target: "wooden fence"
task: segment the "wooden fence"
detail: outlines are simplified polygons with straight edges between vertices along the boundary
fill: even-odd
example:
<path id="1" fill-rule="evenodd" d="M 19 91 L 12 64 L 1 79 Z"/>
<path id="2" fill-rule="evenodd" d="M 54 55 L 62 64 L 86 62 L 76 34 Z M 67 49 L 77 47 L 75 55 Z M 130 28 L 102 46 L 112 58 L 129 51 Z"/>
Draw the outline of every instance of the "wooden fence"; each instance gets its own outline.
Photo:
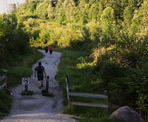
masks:
<path id="1" fill-rule="evenodd" d="M 94 107 L 98 107 L 105 108 L 108 113 L 108 96 L 103 94 L 99 94 L 85 93 L 75 92 L 71 92 L 69 85 L 69 79 L 67 75 L 66 77 L 66 84 L 67 98 L 68 102 L 73 105 L 84 106 Z M 90 98 L 94 98 L 103 99 L 105 104 L 99 104 L 89 103 L 75 102 L 71 100 L 71 96 L 85 97 Z"/>
<path id="2" fill-rule="evenodd" d="M 1 89 L 7 86 L 7 82 L 6 84 L 7 80 L 7 75 L 6 74 L 7 70 L 3 69 L 0 69 L 5 73 L 1 76 L 0 77 L 0 83 L 3 82 L 3 83 L 4 84 L 0 85 L 0 89 Z"/>

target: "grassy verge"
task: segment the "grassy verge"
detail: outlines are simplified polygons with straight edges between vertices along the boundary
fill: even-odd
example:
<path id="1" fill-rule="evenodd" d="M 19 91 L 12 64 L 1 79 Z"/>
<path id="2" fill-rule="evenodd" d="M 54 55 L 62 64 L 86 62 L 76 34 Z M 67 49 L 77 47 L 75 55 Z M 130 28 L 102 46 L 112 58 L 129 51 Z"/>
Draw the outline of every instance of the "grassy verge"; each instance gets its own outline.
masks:
<path id="1" fill-rule="evenodd" d="M 117 109 L 117 107 L 113 108 L 114 107 L 110 106 L 108 115 L 106 114 L 104 109 L 87 107 L 74 106 L 67 103 L 66 91 L 65 82 L 65 76 L 68 75 L 69 77 L 70 84 L 70 88 L 72 91 L 79 92 L 97 93 L 100 94 L 104 92 L 104 90 L 102 80 L 100 77 L 100 73 L 98 72 L 96 73 L 91 64 L 87 56 L 87 53 L 82 51 L 78 51 L 68 49 L 60 50 L 64 53 L 61 58 L 61 61 L 58 68 L 58 72 L 56 76 L 56 78 L 60 83 L 61 87 L 62 86 L 64 93 L 64 102 L 65 106 L 64 113 L 72 114 L 81 117 L 77 120 L 80 122 L 110 122 L 108 119 L 108 117 L 111 113 Z M 93 99 L 76 97 L 72 97 L 72 101 L 86 102 L 93 103 L 103 103 L 103 101 L 97 99 Z M 116 120 L 113 122 L 124 122 L 121 120 Z M 147 118 L 144 120 L 147 122 Z"/>
<path id="2" fill-rule="evenodd" d="M 18 58 L 12 59 L 10 64 L 5 65 L 5 68 L 8 69 L 8 77 L 7 84 L 8 82 L 8 87 L 11 88 L 21 83 L 21 78 L 24 77 L 29 77 L 32 73 L 32 66 L 39 58 L 43 57 L 43 55 L 35 50 L 33 50 L 29 55 L 29 53 L 25 55 L 17 57 Z M 3 89 L 1 90 L 0 91 L 0 118 L 2 118 L 2 117 L 7 115 L 10 111 L 11 107 L 12 99 L 11 97 L 7 95 L 6 91 Z"/>
<path id="3" fill-rule="evenodd" d="M 6 116 L 10 111 L 12 99 L 11 97 L 7 95 L 6 91 L 3 89 L 1 89 L 0 92 L 0 119 L 4 116 Z"/>
<path id="4" fill-rule="evenodd" d="M 102 122 L 107 122 L 108 115 L 106 114 L 104 109 L 99 108 L 83 107 L 77 106 L 73 106 L 68 104 L 66 99 L 65 80 L 65 76 L 68 75 L 69 77 L 70 83 L 70 87 L 72 91 L 82 92 L 97 93 L 103 93 L 103 90 L 100 85 L 102 81 L 101 80 L 99 77 L 99 74 L 96 74 L 94 73 L 92 67 L 91 69 L 91 65 L 87 59 L 86 53 L 82 51 L 76 51 L 68 50 L 64 50 L 62 55 L 60 65 L 59 63 L 59 68 L 56 78 L 60 83 L 63 89 L 64 93 L 64 103 L 66 107 L 65 108 L 64 112 L 70 114 L 77 115 L 75 116 L 80 116 L 80 119 L 77 121 L 88 122 L 95 122 L 93 121 Z M 93 102 L 97 103 L 101 102 L 101 103 L 103 102 L 96 99 L 93 99 L 90 101 L 89 97 L 84 99 L 77 97 L 74 98 L 72 98 L 73 100 L 82 102 Z"/>
<path id="5" fill-rule="evenodd" d="M 7 67 L 8 71 L 8 87 L 11 87 L 16 86 L 16 85 L 21 83 L 21 78 L 24 77 L 30 77 L 32 73 L 32 66 L 37 60 L 43 56 L 43 55 L 38 52 L 35 49 L 32 53 L 24 55 L 25 56 L 21 56 L 14 60 L 13 63 L 14 61 L 13 65 L 9 66 L 7 66 L 8 68 Z"/>

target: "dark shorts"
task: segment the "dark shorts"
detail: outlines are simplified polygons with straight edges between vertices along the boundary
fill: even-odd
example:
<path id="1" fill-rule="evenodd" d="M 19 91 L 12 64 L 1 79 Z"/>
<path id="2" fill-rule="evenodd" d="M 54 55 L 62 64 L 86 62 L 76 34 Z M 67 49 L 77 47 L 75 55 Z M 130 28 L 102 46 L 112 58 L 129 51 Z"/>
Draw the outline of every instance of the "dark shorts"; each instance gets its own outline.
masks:
<path id="1" fill-rule="evenodd" d="M 48 50 L 45 50 L 45 53 L 48 53 Z"/>
<path id="2" fill-rule="evenodd" d="M 43 74 L 37 74 L 38 81 L 44 80 L 43 79 Z"/>
<path id="3" fill-rule="evenodd" d="M 52 54 L 52 50 L 50 50 L 50 54 Z"/>

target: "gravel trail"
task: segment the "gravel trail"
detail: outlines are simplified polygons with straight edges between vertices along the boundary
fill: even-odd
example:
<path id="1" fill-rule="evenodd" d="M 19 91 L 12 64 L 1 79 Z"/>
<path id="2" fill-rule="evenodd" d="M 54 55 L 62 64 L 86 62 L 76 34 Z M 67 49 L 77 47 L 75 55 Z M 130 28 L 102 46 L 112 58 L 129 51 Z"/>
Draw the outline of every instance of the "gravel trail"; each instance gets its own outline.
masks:
<path id="1" fill-rule="evenodd" d="M 29 86 L 29 90 L 33 90 L 34 91 L 34 95 L 30 96 L 24 96 L 20 95 L 21 92 L 24 88 L 24 86 L 20 85 L 13 89 L 13 97 L 14 101 L 13 102 L 12 109 L 9 115 L 2 120 L 0 120 L 0 122 L 75 122 L 75 120 L 70 117 L 72 116 L 68 115 L 62 114 L 64 107 L 62 103 L 63 99 L 63 95 L 62 90 L 59 85 L 58 81 L 55 80 L 55 77 L 57 70 L 58 65 L 60 61 L 61 53 L 57 52 L 53 52 L 53 53 L 50 57 L 50 54 L 45 54 L 44 50 L 40 50 L 38 51 L 45 55 L 44 56 L 44 57 L 36 62 L 37 63 L 32 66 L 32 71 L 37 66 L 39 61 L 41 61 L 43 66 L 45 67 L 46 74 L 50 76 L 49 87 L 49 91 L 53 93 L 54 95 L 54 97 L 46 97 L 41 95 L 41 91 L 42 90 L 38 89 L 37 79 L 35 79 L 33 75 L 29 78 L 30 82 Z M 44 79 L 44 83 L 45 85 L 45 81 Z"/>

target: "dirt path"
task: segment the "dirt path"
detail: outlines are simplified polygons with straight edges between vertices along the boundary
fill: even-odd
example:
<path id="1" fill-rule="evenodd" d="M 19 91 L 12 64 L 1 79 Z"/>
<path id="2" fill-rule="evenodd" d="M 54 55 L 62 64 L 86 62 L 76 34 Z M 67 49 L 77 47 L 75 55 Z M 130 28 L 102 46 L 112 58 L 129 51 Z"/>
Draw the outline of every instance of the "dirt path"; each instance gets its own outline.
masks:
<path id="1" fill-rule="evenodd" d="M 34 91 L 34 95 L 30 96 L 21 96 L 20 93 L 24 88 L 24 86 L 20 85 L 14 89 L 13 88 L 14 100 L 11 112 L 9 116 L 5 117 L 1 122 L 75 122 L 75 120 L 69 117 L 71 116 L 69 115 L 62 114 L 63 108 L 64 108 L 62 103 L 63 99 L 63 96 L 62 91 L 59 85 L 58 81 L 55 80 L 55 76 L 57 71 L 57 67 L 60 61 L 61 53 L 57 52 L 52 52 L 54 53 L 50 56 L 49 54 L 46 55 L 43 50 L 38 50 L 45 55 L 41 60 L 40 58 L 40 60 L 45 68 L 46 74 L 50 76 L 49 91 L 53 93 L 54 95 L 54 97 L 45 97 L 41 95 L 41 91 L 37 86 L 37 82 L 33 75 L 30 77 L 30 81 L 29 90 L 33 90 Z M 32 69 L 33 69 L 38 65 L 38 61 L 37 63 L 33 65 Z"/>

